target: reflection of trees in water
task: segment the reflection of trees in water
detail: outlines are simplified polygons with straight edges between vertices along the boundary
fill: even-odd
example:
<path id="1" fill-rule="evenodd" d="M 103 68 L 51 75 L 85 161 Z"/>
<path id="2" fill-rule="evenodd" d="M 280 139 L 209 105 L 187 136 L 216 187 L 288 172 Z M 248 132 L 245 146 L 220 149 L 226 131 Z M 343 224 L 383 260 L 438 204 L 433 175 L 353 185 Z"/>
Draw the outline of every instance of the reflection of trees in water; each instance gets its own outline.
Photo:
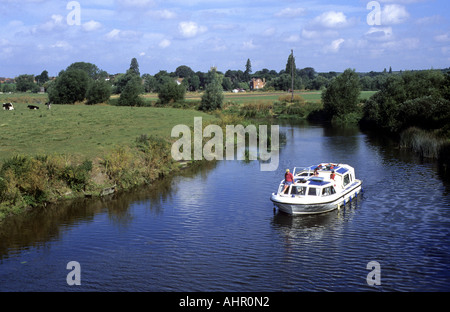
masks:
<path id="1" fill-rule="evenodd" d="M 47 241 L 59 239 L 64 231 L 80 223 L 87 223 L 92 222 L 97 214 L 106 212 L 113 223 L 119 226 L 125 227 L 129 225 L 133 219 L 133 215 L 129 208 L 135 205 L 147 205 L 150 212 L 159 214 L 163 212 L 164 203 L 168 202 L 177 191 L 176 186 L 176 180 L 185 177 L 199 177 L 206 180 L 208 172 L 216 167 L 217 162 L 201 162 L 178 173 L 156 181 L 153 185 L 136 188 L 130 191 L 121 192 L 108 196 L 64 201 L 31 211 L 22 215 L 8 218 L 0 225 L 0 259 L 7 257 L 8 253 L 16 249 L 43 246 Z"/>
<path id="2" fill-rule="evenodd" d="M 345 162 L 347 158 L 351 155 L 357 154 L 359 152 L 361 140 L 361 134 L 358 127 L 340 127 L 324 126 L 323 131 L 323 139 L 325 144 L 326 150 L 326 154 L 331 155 L 332 161 L 339 161 L 333 159 L 341 159 L 341 162 Z"/>
<path id="3" fill-rule="evenodd" d="M 0 259 L 7 254 L 9 250 L 19 249 L 30 246 L 35 247 L 43 246 L 48 241 L 58 239 L 62 231 L 78 223 L 92 221 L 95 215 L 101 211 L 102 207 L 100 198 L 87 200 L 83 199 L 61 202 L 57 204 L 52 204 L 42 208 L 35 208 L 34 211 L 25 213 L 19 216 L 14 216 L 7 219 L 0 226 Z"/>
<path id="4" fill-rule="evenodd" d="M 450 194 L 450 177 L 442 170 L 442 166 L 440 166 L 439 161 L 435 159 L 425 158 L 408 149 L 399 147 L 398 139 L 389 137 L 386 135 L 381 135 L 378 133 L 366 131 L 366 140 L 368 146 L 376 148 L 377 153 L 381 156 L 384 164 L 395 164 L 402 163 L 411 165 L 411 168 L 414 168 L 414 165 L 430 165 L 433 171 L 436 175 L 443 183 L 445 187 L 444 195 Z"/>

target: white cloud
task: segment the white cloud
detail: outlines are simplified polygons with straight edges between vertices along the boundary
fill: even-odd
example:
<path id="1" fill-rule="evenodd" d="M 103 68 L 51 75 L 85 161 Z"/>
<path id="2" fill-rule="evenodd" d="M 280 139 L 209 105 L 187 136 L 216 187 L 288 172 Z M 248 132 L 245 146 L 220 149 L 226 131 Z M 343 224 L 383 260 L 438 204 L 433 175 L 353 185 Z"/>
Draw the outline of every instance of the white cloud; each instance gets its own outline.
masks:
<path id="1" fill-rule="evenodd" d="M 135 31 L 123 31 L 118 29 L 114 29 L 105 35 L 106 39 L 111 40 L 130 41 L 136 40 L 139 36 L 139 33 Z"/>
<path id="2" fill-rule="evenodd" d="M 304 15 L 306 10 L 303 8 L 292 8 L 288 7 L 288 8 L 283 9 L 275 14 L 276 17 L 287 18 L 293 18 L 298 17 Z"/>
<path id="3" fill-rule="evenodd" d="M 173 19 L 177 17 L 177 15 L 175 12 L 165 9 L 163 10 L 161 10 L 149 11 L 148 14 L 150 17 L 158 19 Z"/>
<path id="4" fill-rule="evenodd" d="M 325 37 L 336 37 L 338 34 L 338 32 L 333 30 L 326 30 L 322 31 L 314 30 L 302 29 L 302 33 L 301 34 L 303 38 L 308 39 L 317 39 Z"/>
<path id="5" fill-rule="evenodd" d="M 326 28 L 337 28 L 347 26 L 349 23 L 347 19 L 347 18 L 343 12 L 329 11 L 325 12 L 319 16 L 316 17 L 313 21 L 313 23 L 322 26 Z"/>
<path id="6" fill-rule="evenodd" d="M 117 0 L 117 2 L 121 5 L 125 7 L 135 7 L 140 8 L 152 6 L 155 4 L 154 0 Z"/>
<path id="7" fill-rule="evenodd" d="M 300 40 L 300 36 L 298 35 L 291 35 L 283 40 L 286 42 L 291 42 L 289 43 L 299 42 Z"/>
<path id="8" fill-rule="evenodd" d="M 171 45 L 171 41 L 167 39 L 163 39 L 161 42 L 160 40 L 159 47 L 164 49 L 165 48 L 169 47 Z"/>
<path id="9" fill-rule="evenodd" d="M 199 26 L 197 23 L 190 21 L 188 22 L 180 22 L 178 28 L 181 35 L 186 38 L 190 38 L 194 37 L 199 34 L 203 33 L 207 31 L 207 28 L 203 26 Z"/>
<path id="10" fill-rule="evenodd" d="M 438 42 L 447 43 L 445 42 L 450 42 L 450 33 L 446 33 L 444 34 L 438 35 L 434 37 L 434 40 Z"/>
<path id="11" fill-rule="evenodd" d="M 369 39 L 379 41 L 383 41 L 392 40 L 394 37 L 392 27 L 372 27 L 365 33 L 365 37 Z"/>
<path id="12" fill-rule="evenodd" d="M 64 25 L 64 17 L 61 15 L 54 14 L 51 16 L 51 20 L 48 21 L 38 27 L 39 30 L 44 31 L 53 31 L 56 27 L 60 27 Z"/>
<path id="13" fill-rule="evenodd" d="M 262 32 L 263 37 L 264 36 L 268 36 L 268 37 L 272 36 L 276 33 L 276 29 L 272 27 L 270 27 L 266 29 Z"/>
<path id="14" fill-rule="evenodd" d="M 325 47 L 325 52 L 337 53 L 340 50 L 341 46 L 345 41 L 343 38 L 333 40 L 331 44 Z"/>
<path id="15" fill-rule="evenodd" d="M 101 23 L 97 22 L 93 20 L 87 22 L 82 25 L 83 30 L 88 32 L 97 30 L 101 28 Z"/>
<path id="16" fill-rule="evenodd" d="M 111 39 L 115 39 L 119 37 L 120 31 L 119 29 L 114 29 L 111 31 L 107 34 L 106 33 L 106 38 Z"/>
<path id="17" fill-rule="evenodd" d="M 381 21 L 383 25 L 388 25 L 399 24 L 405 22 L 409 17 L 410 16 L 405 7 L 400 5 L 394 4 L 389 4 L 391 5 L 387 5 L 382 9 L 381 16 Z"/>
<path id="18" fill-rule="evenodd" d="M 410 3 L 424 2 L 429 0 L 378 0 L 379 2 L 388 3 L 393 3 L 393 2 L 397 3 L 412 4 Z"/>
<path id="19" fill-rule="evenodd" d="M 56 48 L 64 50 L 70 50 L 72 47 L 68 42 L 64 41 L 57 41 L 57 42 L 49 47 L 54 48 Z"/>
<path id="20" fill-rule="evenodd" d="M 381 45 L 384 48 L 392 50 L 400 50 L 398 51 L 410 50 L 415 49 L 419 47 L 420 41 L 418 38 L 406 38 L 396 41 L 392 41 L 386 42 Z"/>
<path id="21" fill-rule="evenodd" d="M 243 42 L 242 47 L 243 49 L 248 50 L 256 49 L 257 47 L 253 42 L 253 40 L 251 39 L 248 41 Z"/>
<path id="22" fill-rule="evenodd" d="M 416 24 L 421 25 L 437 24 L 445 22 L 445 18 L 444 18 L 440 15 L 432 15 L 434 16 L 429 16 L 420 18 L 416 20 Z"/>

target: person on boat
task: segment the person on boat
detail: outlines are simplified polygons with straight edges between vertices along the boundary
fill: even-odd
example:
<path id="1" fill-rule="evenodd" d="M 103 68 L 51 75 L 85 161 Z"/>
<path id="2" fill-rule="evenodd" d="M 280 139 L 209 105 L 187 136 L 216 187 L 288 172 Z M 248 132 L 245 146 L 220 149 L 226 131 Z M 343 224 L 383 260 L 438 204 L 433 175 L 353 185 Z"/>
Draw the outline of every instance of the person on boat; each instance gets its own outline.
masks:
<path id="1" fill-rule="evenodd" d="M 318 176 L 319 176 L 318 170 L 321 168 L 317 167 L 316 167 L 314 171 L 314 174 L 313 175 L 317 177 Z"/>
<path id="2" fill-rule="evenodd" d="M 335 173 L 333 169 L 330 175 L 330 179 L 333 180 L 335 179 Z"/>
<path id="3" fill-rule="evenodd" d="M 289 169 L 286 169 L 285 177 L 285 181 L 284 188 L 282 192 L 284 194 L 288 187 L 294 183 L 294 178 L 292 174 Z"/>

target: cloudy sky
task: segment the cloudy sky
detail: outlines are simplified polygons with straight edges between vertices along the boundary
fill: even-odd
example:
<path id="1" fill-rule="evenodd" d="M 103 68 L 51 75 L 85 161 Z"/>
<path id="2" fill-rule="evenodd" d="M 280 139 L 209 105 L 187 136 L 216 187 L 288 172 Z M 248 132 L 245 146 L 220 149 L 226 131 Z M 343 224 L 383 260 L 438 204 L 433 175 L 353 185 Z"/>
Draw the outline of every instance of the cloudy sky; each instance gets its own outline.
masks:
<path id="1" fill-rule="evenodd" d="M 450 66 L 450 0 L 352 0 L 348 1 L 314 0 L 309 1 L 279 0 L 240 1 L 234 0 L 95 0 L 91 1 L 41 0 L 0 0 L 0 77 L 14 77 L 21 74 L 39 74 L 45 69 L 53 76 L 73 62 L 81 61 L 93 63 L 112 74 L 126 71 L 133 56 L 138 59 L 141 73 L 155 74 L 162 69 L 172 73 L 179 65 L 187 65 L 195 71 L 207 71 L 212 66 L 216 66 L 220 71 L 244 69 L 247 59 L 251 60 L 253 72 L 265 68 L 278 71 L 284 68 L 291 49 L 295 52 L 297 68 L 314 67 L 318 72 L 339 71 L 351 68 L 361 72 L 380 71 L 391 66 L 393 70 L 445 68 Z"/>

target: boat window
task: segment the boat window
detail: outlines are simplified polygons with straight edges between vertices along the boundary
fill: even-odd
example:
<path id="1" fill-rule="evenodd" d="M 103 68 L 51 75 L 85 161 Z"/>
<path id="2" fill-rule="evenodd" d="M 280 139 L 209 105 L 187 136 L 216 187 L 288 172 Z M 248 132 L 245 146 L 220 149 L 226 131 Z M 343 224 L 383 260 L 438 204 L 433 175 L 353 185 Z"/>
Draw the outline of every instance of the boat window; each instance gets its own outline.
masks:
<path id="1" fill-rule="evenodd" d="M 345 174 L 343 181 L 343 185 L 345 186 L 350 183 L 350 178 L 348 173 L 346 176 Z"/>
<path id="2" fill-rule="evenodd" d="M 333 186 L 328 186 L 330 187 L 325 187 L 322 192 L 322 196 L 328 196 L 336 193 L 336 192 Z"/>
<path id="3" fill-rule="evenodd" d="M 296 189 L 296 193 L 295 194 L 301 195 L 305 195 L 306 193 L 306 191 L 307 187 L 302 186 L 298 186 L 296 187 L 292 187 Z"/>
<path id="4" fill-rule="evenodd" d="M 289 189 L 288 187 L 284 193 L 283 192 L 284 186 L 284 184 L 281 184 L 279 188 L 279 191 L 277 191 L 281 194 L 288 194 L 289 190 Z"/>
<path id="5" fill-rule="evenodd" d="M 311 196 L 317 196 L 318 194 L 317 189 L 318 188 L 310 187 L 308 191 L 308 195 Z"/>

